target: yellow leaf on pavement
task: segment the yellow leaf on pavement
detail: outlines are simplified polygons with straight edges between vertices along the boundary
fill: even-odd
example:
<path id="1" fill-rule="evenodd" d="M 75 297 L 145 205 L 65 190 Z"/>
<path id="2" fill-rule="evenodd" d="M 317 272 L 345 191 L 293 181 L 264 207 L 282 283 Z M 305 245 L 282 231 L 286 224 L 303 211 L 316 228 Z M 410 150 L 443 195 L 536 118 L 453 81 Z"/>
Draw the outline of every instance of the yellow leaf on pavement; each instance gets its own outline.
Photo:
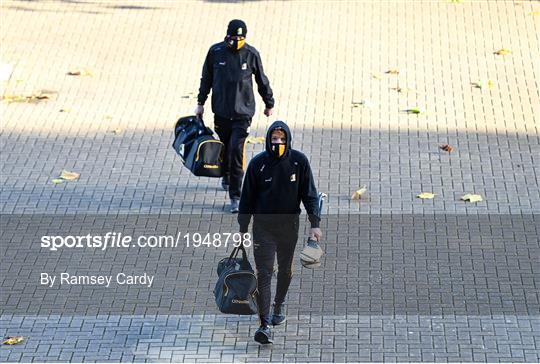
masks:
<path id="1" fill-rule="evenodd" d="M 4 345 L 15 345 L 20 343 L 24 341 L 26 339 L 22 336 L 15 336 L 11 337 L 6 337 L 6 338 L 3 342 Z"/>
<path id="2" fill-rule="evenodd" d="M 67 75 L 74 76 L 92 76 L 92 73 L 88 70 L 84 70 L 82 71 L 78 70 L 68 71 Z"/>
<path id="3" fill-rule="evenodd" d="M 412 109 L 408 109 L 404 111 L 408 113 L 409 114 L 419 114 L 423 112 L 418 108 L 410 108 Z"/>
<path id="4" fill-rule="evenodd" d="M 481 195 L 475 194 L 467 194 L 463 196 L 462 195 L 461 200 L 471 202 L 479 202 L 483 201 L 483 199 Z"/>
<path id="5" fill-rule="evenodd" d="M 499 55 L 508 55 L 512 53 L 510 50 L 506 49 L 503 48 L 503 49 L 498 50 L 494 52 L 494 54 Z"/>
<path id="6" fill-rule="evenodd" d="M 424 192 L 417 195 L 417 198 L 424 199 L 433 199 L 435 196 L 435 194 L 427 192 Z"/>
<path id="7" fill-rule="evenodd" d="M 19 102 L 26 102 L 28 101 L 28 97 L 19 95 L 6 95 L 2 97 L 2 99 L 3 101 L 8 103 Z"/>
<path id="8" fill-rule="evenodd" d="M 265 142 L 265 137 L 260 137 L 248 136 L 246 139 L 246 143 L 251 144 L 264 144 Z"/>
<path id="9" fill-rule="evenodd" d="M 64 182 L 65 181 L 61 178 L 54 178 L 56 179 L 52 179 L 52 183 L 56 185 L 56 184 L 60 184 Z"/>
<path id="10" fill-rule="evenodd" d="M 351 197 L 352 200 L 359 200 L 366 191 L 367 193 L 367 186 L 365 185 L 361 187 L 361 188 L 354 192 L 352 196 Z"/>
<path id="11" fill-rule="evenodd" d="M 66 170 L 63 170 L 59 178 L 62 178 L 60 179 L 71 181 L 79 179 L 80 175 L 79 173 L 74 172 L 70 172 Z"/>

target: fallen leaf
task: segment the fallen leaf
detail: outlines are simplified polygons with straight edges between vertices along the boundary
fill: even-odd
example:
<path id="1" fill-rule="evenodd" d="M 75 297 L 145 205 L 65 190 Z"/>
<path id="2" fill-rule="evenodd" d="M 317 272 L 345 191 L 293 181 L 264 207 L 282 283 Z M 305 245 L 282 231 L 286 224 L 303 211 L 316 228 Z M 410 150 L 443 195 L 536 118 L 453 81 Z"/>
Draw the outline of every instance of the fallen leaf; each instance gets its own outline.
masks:
<path id="1" fill-rule="evenodd" d="M 3 342 L 4 345 L 15 345 L 20 343 L 24 341 L 25 339 L 25 337 L 21 336 L 9 336 L 8 338 L 7 336 Z"/>
<path id="2" fill-rule="evenodd" d="M 415 92 L 415 90 L 411 88 L 401 87 L 395 87 L 390 89 L 397 91 L 399 93 L 406 93 Z"/>
<path id="3" fill-rule="evenodd" d="M 90 71 L 86 70 L 81 71 L 79 70 L 73 70 L 75 71 L 70 71 L 66 74 L 72 76 L 92 76 L 92 73 Z"/>
<path id="4" fill-rule="evenodd" d="M 246 140 L 246 143 L 251 144 L 264 144 L 265 142 L 265 137 L 260 137 L 248 136 Z"/>
<path id="5" fill-rule="evenodd" d="M 489 80 L 485 81 L 480 81 L 471 83 L 471 85 L 477 88 L 481 89 L 485 88 L 490 89 L 492 89 L 494 85 L 494 83 L 492 80 Z"/>
<path id="6" fill-rule="evenodd" d="M 366 191 L 367 193 L 367 186 L 365 185 L 363 186 L 352 194 L 351 199 L 354 200 L 360 200 L 362 196 Z"/>
<path id="7" fill-rule="evenodd" d="M 362 100 L 360 101 L 353 101 L 352 103 L 352 107 L 356 108 L 362 106 L 368 107 L 369 108 L 373 107 L 373 103 L 367 100 Z"/>
<path id="8" fill-rule="evenodd" d="M 371 73 L 372 77 L 378 80 L 381 80 L 382 79 L 382 75 L 378 73 L 372 73 L 372 75 Z"/>
<path id="9" fill-rule="evenodd" d="M 112 120 L 113 118 L 113 117 L 109 115 L 105 115 L 104 118 L 107 120 Z"/>
<path id="10" fill-rule="evenodd" d="M 16 102 L 20 102 L 37 103 L 46 100 L 52 99 L 59 92 L 50 90 L 42 90 L 37 93 L 35 93 L 29 96 L 19 95 L 3 95 L 2 100 L 8 103 Z"/>
<path id="11" fill-rule="evenodd" d="M 59 112 L 63 112 L 67 113 L 71 112 L 71 109 L 66 109 L 68 108 L 64 109 L 60 109 Z"/>
<path id="12" fill-rule="evenodd" d="M 472 203 L 475 202 L 479 202 L 483 201 L 483 199 L 481 195 L 473 194 L 467 194 L 463 196 L 462 195 L 461 200 L 466 201 L 468 201 Z"/>
<path id="13" fill-rule="evenodd" d="M 19 102 L 26 102 L 28 101 L 28 97 L 27 96 L 15 95 L 4 95 L 2 98 L 3 101 L 8 103 Z"/>
<path id="14" fill-rule="evenodd" d="M 453 147 L 447 144 L 446 144 L 439 146 L 440 149 L 449 153 L 451 153 L 454 149 Z"/>
<path id="15" fill-rule="evenodd" d="M 123 130 L 119 128 L 117 129 L 115 129 L 111 132 L 117 135 L 121 134 Z"/>
<path id="16" fill-rule="evenodd" d="M 397 69 L 392 69 L 388 70 L 384 73 L 389 74 L 395 75 L 399 74 L 399 71 Z"/>
<path id="17" fill-rule="evenodd" d="M 424 192 L 417 195 L 417 198 L 424 199 L 433 199 L 435 196 L 435 194 L 427 192 Z"/>
<path id="18" fill-rule="evenodd" d="M 188 99 L 191 97 L 188 95 L 183 95 L 185 96 L 181 96 L 181 98 Z"/>
<path id="19" fill-rule="evenodd" d="M 62 178 L 60 179 L 71 181 L 79 179 L 80 175 L 80 173 L 72 172 L 66 171 L 68 170 L 63 170 L 59 178 Z"/>
<path id="20" fill-rule="evenodd" d="M 405 110 L 405 112 L 409 113 L 410 114 L 420 114 L 422 111 L 418 108 L 413 108 Z"/>
<path id="21" fill-rule="evenodd" d="M 530 15 L 535 16 L 540 16 L 540 11 L 533 11 L 535 12 L 531 12 Z"/>
<path id="22" fill-rule="evenodd" d="M 494 52 L 494 54 L 499 55 L 508 55 L 512 53 L 510 50 L 506 49 L 503 48 L 503 49 L 498 50 Z"/>
<path id="23" fill-rule="evenodd" d="M 60 184 L 64 182 L 65 181 L 61 178 L 54 178 L 56 179 L 52 179 L 52 183 L 56 185 L 56 184 Z"/>
<path id="24" fill-rule="evenodd" d="M 463 3 L 463 0 L 451 0 L 448 2 L 453 3 Z"/>

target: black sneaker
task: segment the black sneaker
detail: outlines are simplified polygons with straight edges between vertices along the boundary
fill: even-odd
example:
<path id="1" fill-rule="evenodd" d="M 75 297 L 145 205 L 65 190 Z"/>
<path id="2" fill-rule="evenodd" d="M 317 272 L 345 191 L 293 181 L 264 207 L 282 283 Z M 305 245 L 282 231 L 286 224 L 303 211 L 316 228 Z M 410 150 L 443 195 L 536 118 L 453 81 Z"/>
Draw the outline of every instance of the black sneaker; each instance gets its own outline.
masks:
<path id="1" fill-rule="evenodd" d="M 272 325 L 274 326 L 278 326 L 282 324 L 286 321 L 286 317 L 284 313 L 284 309 L 283 304 L 278 305 L 274 304 L 273 307 L 273 314 L 271 320 Z"/>
<path id="2" fill-rule="evenodd" d="M 221 185 L 223 190 L 226 191 L 230 190 L 229 189 L 229 182 L 228 178 L 224 177 L 223 177 L 221 181 Z"/>
<path id="3" fill-rule="evenodd" d="M 231 199 L 230 212 L 233 213 L 238 213 L 239 211 L 239 200 L 235 199 Z"/>
<path id="4" fill-rule="evenodd" d="M 272 344 L 273 342 L 271 338 L 271 331 L 269 326 L 260 326 L 258 330 L 256 332 L 254 338 L 255 341 L 261 344 Z"/>

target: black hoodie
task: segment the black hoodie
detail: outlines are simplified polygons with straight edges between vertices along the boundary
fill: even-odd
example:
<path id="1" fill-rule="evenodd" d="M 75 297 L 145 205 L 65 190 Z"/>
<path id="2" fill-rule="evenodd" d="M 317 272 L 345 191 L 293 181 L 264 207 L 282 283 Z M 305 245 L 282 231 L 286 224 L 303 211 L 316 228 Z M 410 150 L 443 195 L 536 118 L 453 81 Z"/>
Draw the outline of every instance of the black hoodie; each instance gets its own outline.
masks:
<path id="1" fill-rule="evenodd" d="M 245 175 L 239 208 L 238 221 L 240 225 L 240 232 L 244 233 L 248 231 L 248 227 L 252 216 L 256 219 L 265 215 L 272 214 L 282 215 L 289 214 L 300 215 L 300 201 L 305 206 L 312 229 L 319 226 L 318 196 L 309 162 L 304 154 L 291 148 L 291 133 L 287 125 L 281 121 L 276 121 L 269 128 L 266 137 L 266 150 L 256 156 L 250 161 Z M 273 129 L 282 128 L 286 134 L 286 151 L 282 157 L 276 158 L 271 152 L 271 136 Z"/>

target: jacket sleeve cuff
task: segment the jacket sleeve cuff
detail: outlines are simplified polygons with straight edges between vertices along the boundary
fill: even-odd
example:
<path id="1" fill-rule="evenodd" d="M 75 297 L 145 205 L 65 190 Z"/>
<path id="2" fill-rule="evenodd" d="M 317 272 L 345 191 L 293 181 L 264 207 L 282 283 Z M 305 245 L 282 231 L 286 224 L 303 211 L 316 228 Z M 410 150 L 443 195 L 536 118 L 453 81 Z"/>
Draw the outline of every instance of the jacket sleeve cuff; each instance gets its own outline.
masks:
<path id="1" fill-rule="evenodd" d="M 246 233 L 248 232 L 249 224 L 251 219 L 251 215 L 238 214 L 238 220 L 240 227 L 239 229 L 240 233 Z"/>
<path id="2" fill-rule="evenodd" d="M 320 219 L 318 216 L 309 214 L 311 215 L 308 215 L 308 218 L 310 222 L 311 226 L 311 228 L 319 228 L 320 226 Z"/>

